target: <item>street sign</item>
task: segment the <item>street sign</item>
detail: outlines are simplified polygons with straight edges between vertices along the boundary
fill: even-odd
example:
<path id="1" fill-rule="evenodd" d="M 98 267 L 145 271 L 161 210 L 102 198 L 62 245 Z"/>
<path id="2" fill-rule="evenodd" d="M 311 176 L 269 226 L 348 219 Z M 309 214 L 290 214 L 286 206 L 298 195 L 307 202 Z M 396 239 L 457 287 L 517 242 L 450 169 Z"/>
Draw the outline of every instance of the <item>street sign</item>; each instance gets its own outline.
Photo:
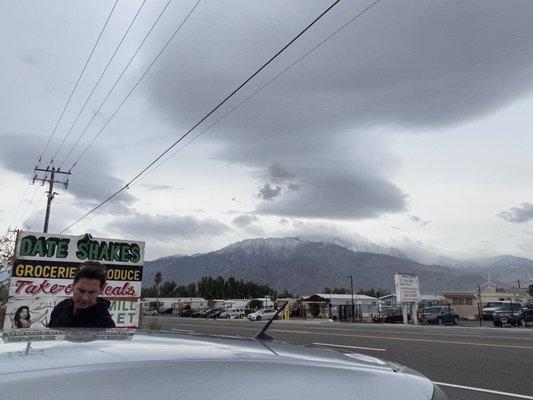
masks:
<path id="1" fill-rule="evenodd" d="M 417 275 L 411 274 L 399 273 L 395 273 L 395 284 L 397 300 L 398 304 L 405 303 L 414 303 L 420 301 L 420 296 L 419 279 Z"/>

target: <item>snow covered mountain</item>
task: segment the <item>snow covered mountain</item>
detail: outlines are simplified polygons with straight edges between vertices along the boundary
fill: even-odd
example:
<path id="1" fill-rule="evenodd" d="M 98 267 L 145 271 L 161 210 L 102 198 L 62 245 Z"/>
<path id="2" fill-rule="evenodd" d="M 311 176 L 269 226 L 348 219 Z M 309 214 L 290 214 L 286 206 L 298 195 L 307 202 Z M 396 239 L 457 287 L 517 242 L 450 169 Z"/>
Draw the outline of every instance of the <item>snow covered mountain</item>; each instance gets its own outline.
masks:
<path id="1" fill-rule="evenodd" d="M 334 244 L 354 252 L 364 252 L 378 254 L 383 254 L 402 259 L 408 260 L 409 258 L 399 250 L 395 248 L 382 246 L 367 240 L 363 239 L 356 240 L 341 238 L 337 236 L 300 236 L 299 239 L 316 242 L 322 242 Z"/>
<path id="2" fill-rule="evenodd" d="M 483 278 L 476 274 L 462 272 L 448 267 L 423 265 L 410 260 L 379 253 L 352 251 L 346 247 L 357 248 L 353 245 L 335 240 L 310 240 L 306 238 L 290 237 L 285 238 L 251 239 L 232 244 L 222 249 L 204 254 L 179 257 L 167 257 L 145 263 L 143 278 L 144 286 L 151 286 L 156 273 L 161 272 L 164 280 L 173 280 L 180 284 L 187 284 L 198 281 L 202 276 L 212 276 L 233 277 L 269 285 L 279 290 L 288 289 L 294 293 L 305 294 L 320 291 L 326 287 L 349 287 L 349 276 L 353 275 L 356 288 L 381 288 L 394 289 L 394 273 L 399 271 L 419 274 L 422 293 L 438 293 L 449 290 L 473 290 Z M 334 242 L 343 243 L 342 247 Z"/>

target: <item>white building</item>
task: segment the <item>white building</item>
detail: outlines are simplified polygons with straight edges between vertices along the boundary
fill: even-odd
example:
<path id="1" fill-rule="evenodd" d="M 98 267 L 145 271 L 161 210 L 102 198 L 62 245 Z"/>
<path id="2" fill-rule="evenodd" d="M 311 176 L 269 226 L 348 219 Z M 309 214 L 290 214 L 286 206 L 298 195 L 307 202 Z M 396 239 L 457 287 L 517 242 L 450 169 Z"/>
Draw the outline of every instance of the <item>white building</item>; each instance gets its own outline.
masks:
<path id="1" fill-rule="evenodd" d="M 207 302 L 204 298 L 192 297 L 181 297 L 179 298 L 143 298 L 141 301 L 141 309 L 145 310 L 152 307 L 151 305 L 155 306 L 158 299 L 159 303 L 159 311 L 164 311 L 170 308 L 179 310 L 183 309 L 187 304 L 193 309 L 201 309 L 207 307 Z"/>

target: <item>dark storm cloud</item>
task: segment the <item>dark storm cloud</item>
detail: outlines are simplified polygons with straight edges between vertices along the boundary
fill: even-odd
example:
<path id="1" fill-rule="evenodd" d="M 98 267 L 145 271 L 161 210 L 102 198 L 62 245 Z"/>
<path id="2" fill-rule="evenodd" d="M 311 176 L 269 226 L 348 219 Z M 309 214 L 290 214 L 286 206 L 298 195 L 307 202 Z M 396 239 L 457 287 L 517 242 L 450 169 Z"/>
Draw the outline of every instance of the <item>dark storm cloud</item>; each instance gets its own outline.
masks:
<path id="1" fill-rule="evenodd" d="M 261 199 L 266 201 L 270 201 L 279 196 L 280 196 L 282 188 L 279 186 L 272 187 L 269 183 L 263 185 L 263 186 L 259 188 L 259 192 L 256 197 L 262 198 Z"/>
<path id="2" fill-rule="evenodd" d="M 276 162 L 271 165 L 268 169 L 269 176 L 270 180 L 274 183 L 282 183 L 287 180 L 293 179 L 295 175 L 291 173 L 285 169 L 283 167 L 279 162 Z"/>
<path id="3" fill-rule="evenodd" d="M 522 203 L 521 207 L 512 207 L 508 210 L 502 212 L 498 214 L 499 217 L 509 222 L 514 223 L 521 223 L 529 221 L 533 219 L 533 204 L 529 203 Z"/>
<path id="4" fill-rule="evenodd" d="M 343 173 L 337 172 L 333 175 L 325 172 L 311 176 L 301 191 L 283 192 L 280 198 L 258 206 L 257 213 L 266 214 L 313 218 L 311 217 L 338 219 L 353 218 L 367 218 L 376 217 L 380 211 L 397 212 L 405 210 L 405 198 L 401 202 L 397 201 L 398 188 L 387 181 L 366 176 L 358 176 L 354 173 Z"/>
<path id="5" fill-rule="evenodd" d="M 106 224 L 106 229 L 130 235 L 142 237 L 149 237 L 158 240 L 167 240 L 170 238 L 177 238 L 189 240 L 218 236 L 223 234 L 230 230 L 228 226 L 213 218 L 202 219 L 189 215 L 188 216 L 166 215 L 152 215 L 140 213 L 137 213 L 127 218 L 118 219 Z"/>
<path id="6" fill-rule="evenodd" d="M 124 185 L 122 181 L 110 174 L 111 167 L 107 158 L 100 150 L 81 160 L 69 179 L 69 185 L 66 191 L 59 185 L 60 193 L 68 193 L 75 197 L 78 205 L 83 208 L 91 208 Z M 14 172 L 19 173 L 30 178 L 37 160 L 36 156 L 42 149 L 43 143 L 32 135 L 21 133 L 16 134 L 0 132 L 0 139 L 3 144 L 0 150 L 0 162 L 6 168 Z M 104 212 L 125 214 L 129 213 L 128 206 L 133 203 L 136 197 L 126 192 L 119 194 L 106 208 Z M 45 168 L 47 164 L 43 162 L 41 167 Z M 58 181 L 64 177 L 57 176 Z"/>
<path id="7" fill-rule="evenodd" d="M 222 146 L 218 155 L 220 159 L 257 168 L 270 178 L 271 185 L 291 178 L 303 189 L 297 192 L 281 190 L 258 207 L 257 212 L 306 217 L 361 218 L 405 210 L 405 193 L 391 182 L 395 168 L 386 167 L 395 163 L 379 141 L 366 140 L 372 129 L 383 126 L 417 130 L 448 127 L 481 117 L 531 92 L 530 67 L 533 63 L 533 30 L 530 17 L 533 13 L 533 1 L 515 1 L 512 7 L 502 1 L 438 2 L 425 1 L 408 6 L 401 2 L 382 2 L 287 73 L 214 129 L 208 138 Z M 241 82 L 328 5 L 325 1 L 266 2 L 259 14 L 255 5 L 242 1 L 231 3 L 204 3 L 173 49 L 159 64 L 157 77 L 152 77 L 147 86 L 149 95 L 158 108 L 181 129 L 187 128 Z M 342 3 L 250 84 L 226 109 L 253 91 L 369 4 L 366 0 Z M 333 179 L 316 178 L 316 171 Z M 343 171 L 359 171 L 349 175 Z"/>

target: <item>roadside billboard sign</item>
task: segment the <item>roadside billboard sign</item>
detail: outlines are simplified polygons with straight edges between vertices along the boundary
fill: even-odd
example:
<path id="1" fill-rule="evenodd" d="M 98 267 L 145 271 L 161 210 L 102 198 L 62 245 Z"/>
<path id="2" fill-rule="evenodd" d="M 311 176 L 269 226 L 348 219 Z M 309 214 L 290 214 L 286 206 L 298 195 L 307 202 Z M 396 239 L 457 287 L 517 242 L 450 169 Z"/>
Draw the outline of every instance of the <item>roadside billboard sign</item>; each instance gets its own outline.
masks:
<path id="1" fill-rule="evenodd" d="M 420 299 L 420 294 L 419 279 L 417 275 L 411 274 L 399 273 L 395 273 L 395 284 L 397 300 L 398 304 L 405 303 L 417 303 Z"/>
<path id="2" fill-rule="evenodd" d="M 56 304 L 72 295 L 72 284 L 78 265 L 86 261 L 98 261 L 107 267 L 107 281 L 102 291 L 102 297 L 111 302 L 109 311 L 117 327 L 126 328 L 133 328 L 138 326 L 140 307 L 140 299 L 144 258 L 144 242 L 92 237 L 88 235 L 74 236 L 49 234 L 30 232 L 18 232 L 9 288 L 9 297 L 3 326 L 4 332 L 16 328 L 15 317 L 19 320 L 21 311 L 26 320 L 23 326 L 38 329 L 46 327 L 53 309 Z"/>

